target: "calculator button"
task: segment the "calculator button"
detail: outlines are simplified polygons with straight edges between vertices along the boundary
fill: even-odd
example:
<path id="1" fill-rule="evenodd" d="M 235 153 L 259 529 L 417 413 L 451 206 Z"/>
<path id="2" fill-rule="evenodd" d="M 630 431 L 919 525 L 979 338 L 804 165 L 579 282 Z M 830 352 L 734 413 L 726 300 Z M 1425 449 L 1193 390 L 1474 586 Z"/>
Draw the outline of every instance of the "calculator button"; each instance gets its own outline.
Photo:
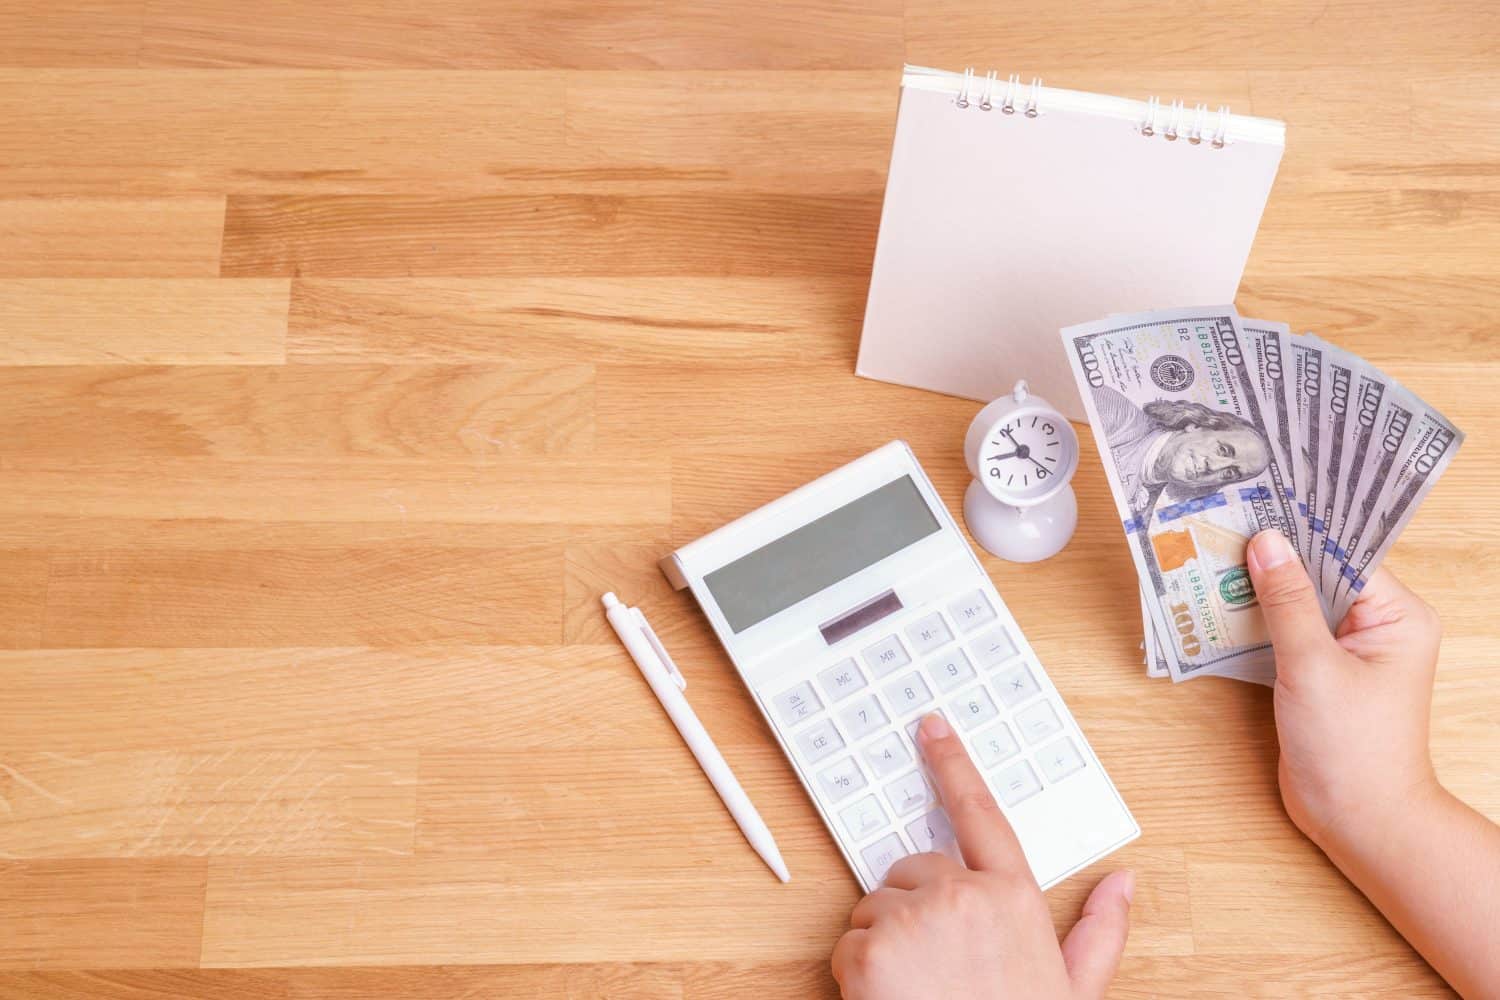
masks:
<path id="1" fill-rule="evenodd" d="M 953 636 L 940 614 L 934 612 L 909 625 L 905 630 L 913 648 L 920 654 L 931 652 L 951 641 Z"/>
<path id="2" fill-rule="evenodd" d="M 1024 759 L 997 774 L 995 784 L 1002 803 L 1008 806 L 1014 806 L 1030 797 L 1040 790 L 1041 786 L 1032 768 Z"/>
<path id="3" fill-rule="evenodd" d="M 874 696 L 870 694 L 864 696 L 851 704 L 838 715 L 851 740 L 857 741 L 887 724 L 890 721 Z"/>
<path id="4" fill-rule="evenodd" d="M 992 681 L 1002 703 L 1008 708 L 1013 708 L 1039 692 L 1039 688 L 1033 676 L 1024 662 L 994 675 Z"/>
<path id="5" fill-rule="evenodd" d="M 886 816 L 876 796 L 868 795 L 842 812 L 841 817 L 847 832 L 857 841 L 886 826 Z"/>
<path id="6" fill-rule="evenodd" d="M 882 778 L 905 766 L 912 759 L 911 755 L 897 733 L 892 732 L 876 742 L 866 747 L 863 752 L 866 761 L 877 778 Z"/>
<path id="7" fill-rule="evenodd" d="M 913 745 L 917 745 L 917 734 L 920 727 L 921 723 L 927 714 L 936 714 L 941 716 L 946 720 L 949 714 L 941 709 L 939 709 L 931 713 L 926 713 L 922 716 L 912 720 L 906 725 L 906 732 Z"/>
<path id="8" fill-rule="evenodd" d="M 940 809 L 936 809 L 907 824 L 905 828 L 909 836 L 919 852 L 935 851 L 946 854 L 957 859 L 959 854 L 954 833 L 946 813 Z"/>
<path id="9" fill-rule="evenodd" d="M 819 776 L 821 787 L 830 803 L 836 803 L 866 786 L 867 782 L 862 772 L 853 757 L 846 757 L 822 771 Z"/>
<path id="10" fill-rule="evenodd" d="M 952 714 L 966 731 L 975 729 L 998 717 L 999 710 L 989 693 L 981 686 L 977 686 L 949 704 L 949 709 Z"/>
<path id="11" fill-rule="evenodd" d="M 864 650 L 861 655 L 876 678 L 881 678 L 910 662 L 910 658 L 895 634 L 888 636 Z"/>
<path id="12" fill-rule="evenodd" d="M 1054 783 L 1082 769 L 1085 765 L 1085 761 L 1071 740 L 1066 737 L 1050 745 L 1037 753 L 1035 758 L 1043 774 L 1050 783 Z"/>
<path id="13" fill-rule="evenodd" d="M 804 682 L 791 689 L 783 692 L 772 700 L 783 727 L 791 727 L 820 711 L 822 704 L 809 682 Z"/>
<path id="14" fill-rule="evenodd" d="M 949 614 L 956 623 L 961 632 L 968 632 L 995 618 L 995 613 L 989 600 L 982 590 L 976 590 L 953 601 L 948 607 Z"/>
<path id="15" fill-rule="evenodd" d="M 862 850 L 862 856 L 877 882 L 883 880 L 891 867 L 908 853 L 897 834 L 893 833 Z"/>
<path id="16" fill-rule="evenodd" d="M 998 626 L 968 645 L 969 650 L 977 661 L 986 668 L 993 668 L 1015 656 L 1017 652 L 1016 646 L 1004 626 Z"/>
<path id="17" fill-rule="evenodd" d="M 1016 724 L 1026 742 L 1034 745 L 1062 730 L 1062 723 L 1049 701 L 1042 700 L 1020 711 L 1015 717 Z"/>
<path id="18" fill-rule="evenodd" d="M 933 803 L 934 798 L 928 785 L 920 772 L 914 771 L 891 783 L 885 790 L 886 796 L 897 816 L 902 816 Z"/>
<path id="19" fill-rule="evenodd" d="M 991 768 L 1007 759 L 1020 749 L 1007 724 L 1001 723 L 973 737 L 972 742 L 980 764 L 986 769 Z"/>
<path id="20" fill-rule="evenodd" d="M 922 707 L 933 699 L 929 688 L 918 673 L 911 672 L 883 689 L 888 701 L 897 715 L 905 715 Z"/>
<path id="21" fill-rule="evenodd" d="M 810 763 L 815 763 L 826 758 L 844 747 L 844 741 L 829 719 L 825 718 L 799 733 L 795 740 L 804 758 Z"/>
<path id="22" fill-rule="evenodd" d="M 819 683 L 831 701 L 836 702 L 858 690 L 866 686 L 866 682 L 854 659 L 846 659 L 823 671 L 818 675 Z"/>
<path id="23" fill-rule="evenodd" d="M 955 648 L 947 653 L 928 662 L 927 670 L 942 693 L 950 692 L 975 676 L 975 672 L 968 658 L 962 650 Z"/>

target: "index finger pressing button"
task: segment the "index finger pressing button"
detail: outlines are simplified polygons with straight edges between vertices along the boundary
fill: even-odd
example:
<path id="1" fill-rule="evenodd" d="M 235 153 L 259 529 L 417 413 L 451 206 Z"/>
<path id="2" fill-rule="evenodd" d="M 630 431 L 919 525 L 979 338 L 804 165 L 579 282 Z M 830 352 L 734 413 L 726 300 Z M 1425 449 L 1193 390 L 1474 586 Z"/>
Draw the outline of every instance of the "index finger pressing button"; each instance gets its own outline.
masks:
<path id="1" fill-rule="evenodd" d="M 922 752 L 956 835 L 964 860 L 974 870 L 1000 871 L 1026 868 L 1026 861 L 1017 838 L 963 744 L 946 722 L 929 717 L 922 733 Z"/>

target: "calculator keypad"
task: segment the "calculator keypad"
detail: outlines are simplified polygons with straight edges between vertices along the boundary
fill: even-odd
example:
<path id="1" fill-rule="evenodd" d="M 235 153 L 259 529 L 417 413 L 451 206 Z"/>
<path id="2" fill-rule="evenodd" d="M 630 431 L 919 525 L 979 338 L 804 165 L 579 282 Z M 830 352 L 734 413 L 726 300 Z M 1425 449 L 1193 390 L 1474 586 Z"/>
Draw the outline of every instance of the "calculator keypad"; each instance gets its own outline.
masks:
<path id="1" fill-rule="evenodd" d="M 819 781 L 825 794 L 830 802 L 837 803 L 856 791 L 866 787 L 867 780 L 853 757 L 846 757 L 821 771 Z"/>
<path id="2" fill-rule="evenodd" d="M 975 676 L 975 671 L 967 656 L 962 650 L 955 647 L 948 652 L 928 661 L 926 668 L 939 690 L 946 694 L 966 683 Z"/>
<path id="3" fill-rule="evenodd" d="M 942 647 L 952 640 L 952 635 L 940 614 L 933 613 L 920 619 L 907 627 L 905 631 L 913 649 L 919 654 L 926 654 Z"/>
<path id="4" fill-rule="evenodd" d="M 953 722 L 999 801 L 1009 810 L 1089 766 L 1080 739 L 1043 689 L 1028 656 L 1023 654 L 1009 618 L 985 590 L 977 589 L 910 611 L 908 617 L 813 673 L 812 677 L 779 691 L 765 692 L 771 714 L 804 765 L 819 798 L 844 832 L 841 838 L 863 863 L 872 886 L 880 883 L 892 864 L 912 851 L 939 851 L 959 857 L 950 822 L 939 804 L 915 746 L 917 728 L 924 715 L 936 710 Z"/>
<path id="5" fill-rule="evenodd" d="M 950 704 L 951 714 L 965 730 L 975 730 L 998 717 L 999 709 L 986 689 L 981 686 L 972 689 Z"/>
<path id="6" fill-rule="evenodd" d="M 886 827 L 886 816 L 876 796 L 870 795 L 860 800 L 842 812 L 842 818 L 846 831 L 858 840 L 864 840 L 868 834 Z"/>
<path id="7" fill-rule="evenodd" d="M 909 852 L 897 834 L 891 834 L 863 849 L 862 854 L 866 864 L 875 875 L 877 881 L 882 880 L 894 864 Z"/>
<path id="8" fill-rule="evenodd" d="M 773 703 L 782 725 L 790 727 L 817 713 L 823 707 L 809 682 L 804 682 L 775 697 Z"/>
<path id="9" fill-rule="evenodd" d="M 933 802 L 935 798 L 920 771 L 913 771 L 886 786 L 887 799 L 898 818 L 906 815 Z"/>
<path id="10" fill-rule="evenodd" d="M 866 747 L 864 751 L 865 760 L 876 778 L 882 778 L 905 766 L 912 759 L 912 755 L 897 733 L 892 733 Z"/>
<path id="11" fill-rule="evenodd" d="M 1019 747 L 1010 731 L 1009 726 L 1002 722 L 977 735 L 973 740 L 976 760 L 982 768 L 991 768 L 1008 759 L 1018 751 Z"/>
<path id="12" fill-rule="evenodd" d="M 831 701 L 836 702 L 866 687 L 866 680 L 853 659 L 849 658 L 839 662 L 821 672 L 818 676 L 819 685 Z"/>
<path id="13" fill-rule="evenodd" d="M 874 695 L 870 693 L 853 702 L 839 713 L 839 718 L 850 738 L 857 741 L 888 724 L 889 720 Z"/>
<path id="14" fill-rule="evenodd" d="M 1055 783 L 1083 768 L 1084 760 L 1070 739 L 1064 738 L 1045 748 L 1037 754 L 1037 761 L 1044 775 L 1049 782 Z"/>
<path id="15" fill-rule="evenodd" d="M 995 613 L 989 600 L 982 590 L 975 590 L 951 602 L 948 606 L 948 613 L 957 624 L 959 629 L 964 632 L 969 632 L 995 618 Z"/>
<path id="16" fill-rule="evenodd" d="M 1025 741 L 1029 744 L 1037 744 L 1062 730 L 1062 723 L 1049 702 L 1041 701 L 1027 707 L 1019 712 L 1016 716 L 1017 725 Z"/>
<path id="17" fill-rule="evenodd" d="M 908 823 L 905 828 L 908 836 L 918 852 L 937 851 L 958 859 L 959 854 L 954 833 L 946 813 L 940 809 L 936 809 Z"/>
<path id="18" fill-rule="evenodd" d="M 1013 658 L 1017 653 L 1017 649 L 1006 628 L 1001 624 L 968 644 L 968 650 L 977 662 L 985 668 L 994 668 Z"/>
<path id="19" fill-rule="evenodd" d="M 913 672 L 902 677 L 885 687 L 884 694 L 898 715 L 906 715 L 923 707 L 931 702 L 933 696 L 920 674 Z"/>
<path id="20" fill-rule="evenodd" d="M 994 674 L 993 682 L 1003 704 L 1008 708 L 1014 708 L 1039 692 L 1039 688 L 1026 665 L 1023 663 Z"/>
<path id="21" fill-rule="evenodd" d="M 905 650 L 898 637 L 893 634 L 888 636 L 862 651 L 862 657 L 875 678 L 882 678 L 910 662 L 910 657 Z"/>
<path id="22" fill-rule="evenodd" d="M 825 718 L 800 732 L 795 740 L 804 757 L 809 763 L 816 763 L 826 758 L 844 747 L 844 740 L 830 720 Z"/>

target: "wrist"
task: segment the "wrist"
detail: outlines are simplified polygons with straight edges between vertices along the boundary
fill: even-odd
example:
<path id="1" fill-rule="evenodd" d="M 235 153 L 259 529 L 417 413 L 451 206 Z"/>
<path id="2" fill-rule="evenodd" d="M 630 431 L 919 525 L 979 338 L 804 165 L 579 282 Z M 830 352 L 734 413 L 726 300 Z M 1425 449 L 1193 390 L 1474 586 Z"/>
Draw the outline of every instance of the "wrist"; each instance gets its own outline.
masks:
<path id="1" fill-rule="evenodd" d="M 1366 857 L 1396 839 L 1413 825 L 1426 823 L 1439 813 L 1451 794 L 1439 783 L 1430 765 L 1409 781 L 1392 781 L 1379 793 L 1365 795 L 1329 810 L 1323 817 L 1294 817 L 1294 822 L 1315 845 L 1343 868 L 1342 860 Z"/>

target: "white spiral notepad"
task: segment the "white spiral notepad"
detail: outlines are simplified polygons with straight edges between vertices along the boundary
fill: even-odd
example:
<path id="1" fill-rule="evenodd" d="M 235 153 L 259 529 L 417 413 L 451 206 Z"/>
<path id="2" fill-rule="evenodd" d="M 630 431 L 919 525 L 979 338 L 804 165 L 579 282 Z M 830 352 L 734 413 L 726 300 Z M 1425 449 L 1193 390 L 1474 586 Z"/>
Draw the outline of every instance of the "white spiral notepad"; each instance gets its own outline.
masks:
<path id="1" fill-rule="evenodd" d="M 1229 114 L 1228 108 L 1134 100 L 1040 86 L 1041 82 L 907 66 L 904 75 L 894 143 L 857 367 L 859 375 L 986 401 L 1010 390 L 1019 377 L 1075 421 L 1086 417 L 1057 334 L 1061 327 L 1115 313 L 1233 300 L 1283 151 L 1285 128 L 1280 121 Z"/>

